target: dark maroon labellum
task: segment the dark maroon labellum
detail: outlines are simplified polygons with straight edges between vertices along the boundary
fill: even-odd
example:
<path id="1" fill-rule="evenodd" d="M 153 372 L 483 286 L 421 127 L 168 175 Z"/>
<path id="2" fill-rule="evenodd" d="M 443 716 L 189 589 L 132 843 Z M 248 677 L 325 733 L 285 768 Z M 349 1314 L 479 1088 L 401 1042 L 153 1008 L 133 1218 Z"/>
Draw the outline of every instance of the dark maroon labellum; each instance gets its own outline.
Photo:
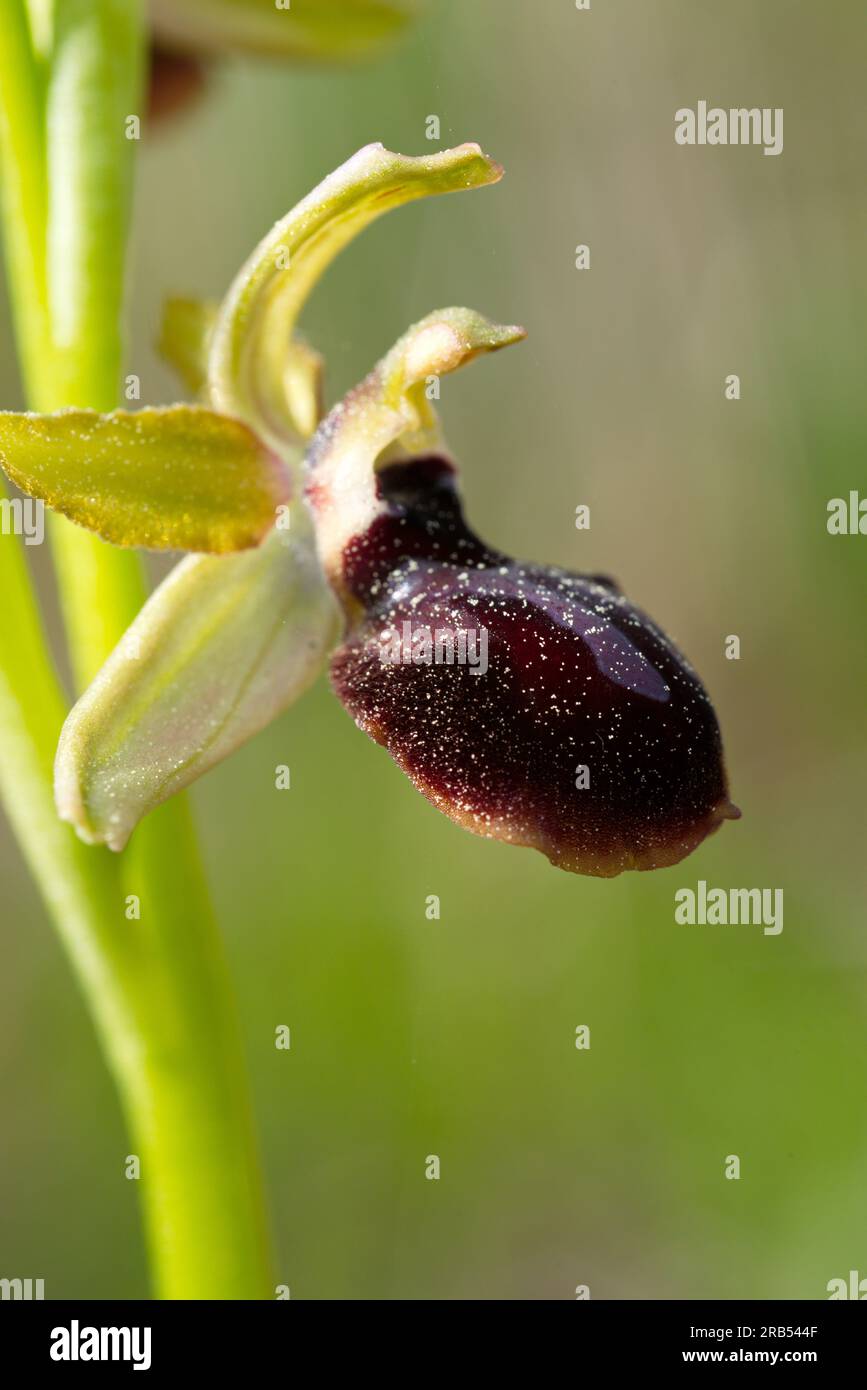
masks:
<path id="1" fill-rule="evenodd" d="M 376 475 L 380 513 L 343 548 L 341 580 L 350 629 L 331 666 L 335 690 L 360 727 L 387 749 L 413 782 L 440 810 L 474 833 L 537 848 L 562 869 L 602 876 L 674 865 L 726 819 L 740 815 L 728 798 L 718 721 L 701 681 L 668 638 L 608 580 L 517 562 L 485 546 L 464 523 L 451 463 L 430 455 L 387 466 Z"/>

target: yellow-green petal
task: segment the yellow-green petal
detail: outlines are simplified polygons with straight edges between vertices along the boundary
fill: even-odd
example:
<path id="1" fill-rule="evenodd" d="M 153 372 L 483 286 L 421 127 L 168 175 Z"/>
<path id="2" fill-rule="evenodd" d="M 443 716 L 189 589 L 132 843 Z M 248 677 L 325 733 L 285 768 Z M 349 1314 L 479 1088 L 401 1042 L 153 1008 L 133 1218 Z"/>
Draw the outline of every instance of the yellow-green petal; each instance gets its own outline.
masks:
<path id="1" fill-rule="evenodd" d="M 184 405 L 105 414 L 71 409 L 51 415 L 0 413 L 0 465 L 19 488 L 115 545 L 221 554 L 257 546 L 273 525 L 278 507 L 288 500 L 289 478 L 282 464 L 245 424 L 201 407 Z"/>

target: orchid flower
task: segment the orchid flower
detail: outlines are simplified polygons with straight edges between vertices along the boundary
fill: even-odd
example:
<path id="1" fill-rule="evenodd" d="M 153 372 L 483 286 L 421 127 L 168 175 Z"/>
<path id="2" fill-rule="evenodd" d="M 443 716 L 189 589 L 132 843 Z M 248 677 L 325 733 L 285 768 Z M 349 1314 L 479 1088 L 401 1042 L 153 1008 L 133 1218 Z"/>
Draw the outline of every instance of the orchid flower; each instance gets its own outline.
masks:
<path id="1" fill-rule="evenodd" d="M 563 869 L 602 876 L 675 864 L 737 810 L 729 800 L 717 718 L 700 680 L 667 637 L 608 580 L 515 561 L 477 538 L 463 519 L 456 477 L 430 398 L 430 383 L 476 358 L 516 342 L 525 335 L 460 307 L 436 311 L 411 328 L 362 382 L 322 420 L 320 357 L 293 333 L 301 306 L 326 265 L 368 222 L 410 199 L 491 184 L 503 172 L 473 144 L 412 159 L 369 145 L 331 175 L 265 236 L 218 307 L 176 300 L 167 309 L 161 346 L 200 403 L 128 412 L 0 416 L 0 462 L 17 485 L 115 544 L 191 551 L 154 593 L 66 721 L 55 762 L 57 808 L 85 840 L 121 850 L 141 817 L 225 758 L 293 703 L 330 660 L 333 688 L 359 726 L 381 744 L 433 804 L 471 832 L 539 849 Z M 441 633 L 485 635 L 486 668 L 431 655 Z"/>

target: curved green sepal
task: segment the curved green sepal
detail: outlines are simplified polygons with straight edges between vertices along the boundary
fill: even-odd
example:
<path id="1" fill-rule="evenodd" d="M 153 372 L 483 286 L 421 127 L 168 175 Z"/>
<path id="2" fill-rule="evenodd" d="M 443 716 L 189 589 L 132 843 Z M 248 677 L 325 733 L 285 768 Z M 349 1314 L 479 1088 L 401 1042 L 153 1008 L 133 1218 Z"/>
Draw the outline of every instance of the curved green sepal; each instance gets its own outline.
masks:
<path id="1" fill-rule="evenodd" d="M 412 0 L 291 0 L 291 5 L 285 0 L 151 0 L 151 14 L 157 33 L 165 39 L 186 47 L 213 52 L 236 50 L 310 61 L 345 61 L 367 57 L 398 37 L 411 21 L 418 7 Z"/>
<path id="2" fill-rule="evenodd" d="M 343 557 L 350 538 L 365 532 L 384 506 L 376 494 L 376 465 L 397 457 L 444 450 L 444 444 L 437 418 L 426 393 L 429 381 L 455 370 L 481 355 L 522 340 L 526 332 L 518 326 L 497 326 L 479 314 L 462 307 L 435 311 L 409 329 L 367 377 L 327 417 L 309 445 L 306 457 L 306 496 L 315 520 L 318 549 L 330 581 L 340 593 Z"/>
<path id="3" fill-rule="evenodd" d="M 330 175 L 269 232 L 241 270 L 222 305 L 212 334 L 209 367 L 209 399 L 214 408 L 247 421 L 269 441 L 298 442 L 305 432 L 301 422 L 293 421 L 287 405 L 284 374 L 287 348 L 300 309 L 324 269 L 361 230 L 389 209 L 425 196 L 479 187 L 499 180 L 503 171 L 473 143 L 419 158 L 398 155 L 375 143 L 362 149 Z"/>
<path id="4" fill-rule="evenodd" d="M 50 415 L 0 413 L 0 465 L 18 487 L 115 545 L 160 549 L 176 549 L 218 554 L 257 546 L 274 524 L 277 508 L 288 499 L 289 483 L 283 466 L 246 425 L 200 407 L 182 406 L 101 415 L 91 411 L 69 410 Z"/>
<path id="5" fill-rule="evenodd" d="M 275 529 L 258 550 L 230 557 L 191 556 L 182 562 L 153 594 L 123 640 L 67 718 L 58 747 L 54 776 L 58 811 L 86 841 L 121 850 L 141 817 L 221 761 L 288 707 L 314 681 L 337 634 L 337 610 L 302 519 L 299 537 Z"/>

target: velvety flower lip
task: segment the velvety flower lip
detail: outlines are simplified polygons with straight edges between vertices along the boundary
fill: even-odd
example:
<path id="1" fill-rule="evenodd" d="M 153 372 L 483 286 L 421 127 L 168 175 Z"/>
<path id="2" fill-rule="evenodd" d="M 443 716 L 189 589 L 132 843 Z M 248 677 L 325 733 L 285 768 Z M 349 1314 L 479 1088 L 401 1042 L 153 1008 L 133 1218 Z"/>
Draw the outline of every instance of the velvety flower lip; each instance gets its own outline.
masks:
<path id="1" fill-rule="evenodd" d="M 425 796 L 459 823 L 483 835 L 538 848 L 558 867 L 602 876 L 675 864 L 736 811 L 728 799 L 718 726 L 706 692 L 671 642 L 630 601 L 574 574 L 522 565 L 502 557 L 468 563 L 466 552 L 442 548 L 442 558 L 423 560 L 404 553 L 397 533 L 388 573 L 376 587 L 365 620 L 352 626 L 331 664 L 333 687 L 360 727 L 385 747 Z M 408 624 L 417 630 L 487 630 L 488 670 L 483 676 L 461 665 L 382 665 L 378 651 L 381 632 Z M 588 769 L 589 786 L 578 790 L 579 768 Z"/>
<path id="2" fill-rule="evenodd" d="M 660 629 L 609 582 L 515 560 L 482 542 L 464 520 L 453 461 L 445 454 L 417 387 L 429 371 L 449 369 L 478 354 L 473 337 L 488 350 L 519 338 L 518 330 L 495 330 L 466 311 L 449 310 L 419 324 L 323 424 L 308 450 L 307 498 L 314 512 L 323 563 L 344 609 L 347 632 L 330 665 L 333 688 L 360 728 L 382 745 L 428 800 L 463 827 L 484 836 L 539 849 L 559 868 L 601 877 L 674 865 L 738 811 L 729 800 L 718 723 L 706 691 L 687 661 Z M 487 669 L 407 653 L 401 661 L 383 661 L 383 637 L 402 630 L 426 636 L 432 647 L 437 633 L 485 633 Z M 412 444 L 437 448 L 412 454 Z M 449 333 L 465 341 L 449 345 Z"/>

